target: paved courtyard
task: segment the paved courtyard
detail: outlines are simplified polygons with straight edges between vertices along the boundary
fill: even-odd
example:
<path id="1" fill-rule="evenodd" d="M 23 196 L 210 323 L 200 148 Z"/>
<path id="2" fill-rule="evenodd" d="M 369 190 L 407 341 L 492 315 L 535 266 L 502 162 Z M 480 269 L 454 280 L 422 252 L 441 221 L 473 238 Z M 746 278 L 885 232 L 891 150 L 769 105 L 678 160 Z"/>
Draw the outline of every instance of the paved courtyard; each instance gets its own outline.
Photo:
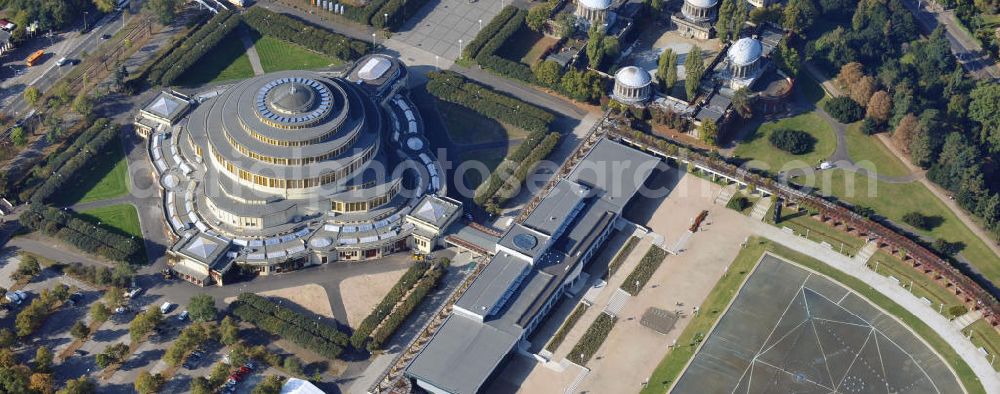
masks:
<path id="1" fill-rule="evenodd" d="M 498 14 L 502 8 L 500 2 L 496 1 L 441 0 L 427 5 L 405 24 L 399 33 L 394 34 L 395 39 L 445 58 L 454 60 L 458 58 L 460 53 L 459 39 L 466 45 L 473 39 L 480 29 L 480 19 L 483 27 Z"/>

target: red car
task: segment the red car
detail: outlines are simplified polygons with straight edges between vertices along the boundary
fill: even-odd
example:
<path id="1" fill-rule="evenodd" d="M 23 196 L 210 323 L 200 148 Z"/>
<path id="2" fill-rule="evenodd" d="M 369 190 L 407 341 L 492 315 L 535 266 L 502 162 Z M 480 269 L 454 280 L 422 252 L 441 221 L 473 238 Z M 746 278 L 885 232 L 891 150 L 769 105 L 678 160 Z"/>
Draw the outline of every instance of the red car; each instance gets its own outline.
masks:
<path id="1" fill-rule="evenodd" d="M 236 373 L 233 374 L 229 376 L 229 378 L 230 379 L 237 381 L 237 382 L 242 381 L 243 377 L 243 376 Z"/>
<path id="2" fill-rule="evenodd" d="M 250 372 L 251 370 L 245 366 L 241 366 L 238 371 L 237 373 L 241 375 L 244 375 Z"/>

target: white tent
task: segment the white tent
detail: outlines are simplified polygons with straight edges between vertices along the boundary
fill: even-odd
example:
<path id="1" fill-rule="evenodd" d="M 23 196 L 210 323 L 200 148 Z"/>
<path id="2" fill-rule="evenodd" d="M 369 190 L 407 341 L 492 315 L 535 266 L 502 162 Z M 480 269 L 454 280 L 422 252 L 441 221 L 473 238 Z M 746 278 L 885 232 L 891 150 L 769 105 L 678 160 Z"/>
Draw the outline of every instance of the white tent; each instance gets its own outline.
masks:
<path id="1" fill-rule="evenodd" d="M 289 378 L 282 387 L 281 394 L 326 394 L 324 392 L 309 382 L 305 380 L 294 378 Z"/>

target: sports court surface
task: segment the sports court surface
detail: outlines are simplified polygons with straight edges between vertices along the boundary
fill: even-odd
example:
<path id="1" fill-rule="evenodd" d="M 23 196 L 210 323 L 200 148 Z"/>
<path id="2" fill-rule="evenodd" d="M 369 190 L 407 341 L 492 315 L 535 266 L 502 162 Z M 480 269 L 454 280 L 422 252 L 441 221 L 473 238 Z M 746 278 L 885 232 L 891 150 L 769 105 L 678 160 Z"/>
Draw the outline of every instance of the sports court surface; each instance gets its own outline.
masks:
<path id="1" fill-rule="evenodd" d="M 854 293 L 834 282 L 766 253 L 758 266 L 740 291 L 736 299 L 674 387 L 673 393 L 960 393 L 962 389 L 954 375 L 937 355 L 908 329 Z"/>

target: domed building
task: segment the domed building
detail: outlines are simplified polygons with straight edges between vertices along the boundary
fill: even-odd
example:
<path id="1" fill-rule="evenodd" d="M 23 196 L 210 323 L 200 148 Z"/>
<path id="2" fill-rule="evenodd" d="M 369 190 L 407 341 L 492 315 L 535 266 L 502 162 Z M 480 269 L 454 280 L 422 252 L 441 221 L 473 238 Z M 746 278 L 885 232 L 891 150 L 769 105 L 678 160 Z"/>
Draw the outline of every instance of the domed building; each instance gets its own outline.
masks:
<path id="1" fill-rule="evenodd" d="M 720 0 L 684 0 L 682 7 L 680 12 L 671 16 L 671 20 L 676 26 L 680 34 L 689 37 L 700 39 L 710 39 L 713 34 L 713 25 L 717 15 L 717 7 Z"/>
<path id="2" fill-rule="evenodd" d="M 726 59 L 731 80 L 731 84 L 734 89 L 747 86 L 758 76 L 763 67 L 763 45 L 759 40 L 752 38 L 745 37 L 740 39 L 731 45 L 726 55 Z"/>
<path id="3" fill-rule="evenodd" d="M 612 5 L 612 0 L 577 0 L 577 5 L 575 15 L 586 20 L 591 23 L 603 23 L 608 19 L 607 17 L 609 10 Z"/>
<path id="4" fill-rule="evenodd" d="M 634 66 L 628 66 L 621 69 L 616 73 L 613 93 L 612 98 L 620 102 L 628 104 L 636 104 L 645 102 L 650 100 L 653 94 L 653 83 L 651 75 L 644 69 Z"/>

